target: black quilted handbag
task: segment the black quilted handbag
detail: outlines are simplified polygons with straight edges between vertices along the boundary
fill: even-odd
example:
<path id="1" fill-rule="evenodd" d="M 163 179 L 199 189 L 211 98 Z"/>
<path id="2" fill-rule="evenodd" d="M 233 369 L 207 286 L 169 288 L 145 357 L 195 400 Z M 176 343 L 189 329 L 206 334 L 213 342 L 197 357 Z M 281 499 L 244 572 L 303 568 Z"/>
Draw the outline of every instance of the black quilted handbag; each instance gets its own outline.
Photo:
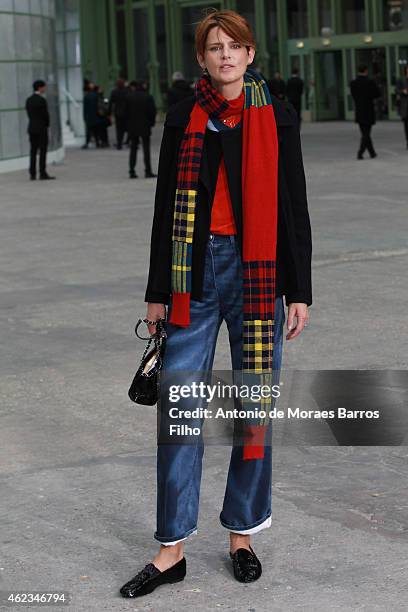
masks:
<path id="1" fill-rule="evenodd" d="M 138 329 L 143 320 L 140 318 L 135 327 L 135 333 L 138 338 L 148 341 L 142 357 L 140 365 L 133 380 L 128 392 L 129 397 L 133 402 L 144 405 L 153 405 L 157 403 L 159 394 L 159 376 L 162 365 L 167 336 L 163 319 L 159 319 L 156 326 L 156 332 L 148 338 L 142 338 L 138 333 Z"/>

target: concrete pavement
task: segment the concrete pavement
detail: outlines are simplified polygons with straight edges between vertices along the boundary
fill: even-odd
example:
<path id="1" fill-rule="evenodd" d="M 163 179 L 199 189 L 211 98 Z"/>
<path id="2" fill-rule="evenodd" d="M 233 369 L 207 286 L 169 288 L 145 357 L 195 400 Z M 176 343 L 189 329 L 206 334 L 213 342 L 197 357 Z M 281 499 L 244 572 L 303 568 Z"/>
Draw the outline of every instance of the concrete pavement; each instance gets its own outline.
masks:
<path id="1" fill-rule="evenodd" d="M 279 447 L 274 451 L 273 526 L 254 537 L 254 545 L 265 569 L 257 584 L 242 586 L 232 579 L 227 551 L 227 534 L 218 521 L 225 485 L 229 448 L 207 447 L 201 494 L 199 533 L 186 546 L 188 577 L 175 587 L 163 587 L 143 600 L 125 601 L 118 596 L 118 588 L 155 555 L 155 409 L 132 405 L 126 394 L 143 346 L 133 338 L 134 322 L 145 313 L 144 296 L 155 180 L 127 179 L 127 150 L 69 150 L 63 165 L 48 168 L 59 180 L 31 183 L 26 172 L 0 175 L 1 369 L 0 473 L 1 523 L 0 590 L 65 590 L 73 595 L 69 608 L 76 611 L 127 610 L 230 610 L 287 612 L 382 611 L 402 612 L 407 609 L 408 532 L 407 447 Z M 313 299 L 309 328 L 296 340 L 285 345 L 284 367 L 303 369 L 407 369 L 408 152 L 404 147 L 402 124 L 382 122 L 373 129 L 378 159 L 356 161 L 358 133 L 355 124 L 323 123 L 303 126 L 302 137 L 314 240 Z M 215 368 L 228 368 L 228 345 L 224 328 L 217 349 Z M 156 170 L 161 127 L 154 130 L 153 166 Z M 139 151 L 138 174 L 143 176 Z"/>

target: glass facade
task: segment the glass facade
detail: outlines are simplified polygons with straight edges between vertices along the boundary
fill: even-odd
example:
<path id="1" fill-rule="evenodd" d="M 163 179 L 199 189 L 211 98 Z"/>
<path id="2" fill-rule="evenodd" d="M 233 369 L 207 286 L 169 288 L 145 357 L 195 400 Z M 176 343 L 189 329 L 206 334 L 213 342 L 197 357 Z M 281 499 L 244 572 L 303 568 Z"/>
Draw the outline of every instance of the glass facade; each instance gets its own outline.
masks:
<path id="1" fill-rule="evenodd" d="M 364 32 L 366 29 L 365 0 L 342 0 L 340 4 L 341 10 L 341 33 L 351 33 Z"/>
<path id="2" fill-rule="evenodd" d="M 147 8 L 133 8 L 133 28 L 134 40 L 138 42 L 134 47 L 134 54 L 135 75 L 138 80 L 148 80 L 149 76 L 148 68 L 149 56 L 149 40 L 148 33 Z"/>
<path id="3" fill-rule="evenodd" d="M 156 38 L 157 42 L 157 57 L 159 64 L 159 74 L 160 88 L 163 93 L 167 91 L 168 76 L 168 68 L 166 44 L 167 45 L 165 15 L 165 7 L 162 5 L 158 5 L 155 10 L 156 30 L 157 34 Z"/>
<path id="4" fill-rule="evenodd" d="M 354 119 L 354 108 L 348 85 L 355 76 L 358 62 L 368 63 L 370 76 L 376 80 L 383 94 L 377 103 L 378 119 L 398 119 L 395 101 L 395 84 L 408 60 L 408 0 L 214 0 L 210 2 L 203 0 L 0 0 L 0 159 L 12 159 L 22 157 L 28 154 L 27 121 L 24 106 L 34 78 L 44 78 L 49 84 L 47 94 L 51 115 L 50 148 L 56 150 L 61 146 L 60 116 L 79 135 L 83 133 L 82 114 L 82 74 L 95 80 L 108 92 L 119 75 L 129 79 L 147 79 L 159 109 L 164 109 L 165 93 L 174 71 L 181 70 L 189 82 L 198 78 L 201 72 L 195 58 L 194 35 L 196 25 L 208 8 L 234 8 L 247 18 L 254 30 L 258 48 L 259 67 L 268 79 L 277 71 L 287 80 L 293 66 L 297 66 L 304 81 L 302 108 L 305 120 Z"/>
<path id="5" fill-rule="evenodd" d="M 124 10 L 118 10 L 116 13 L 116 31 L 117 49 L 117 53 L 119 68 L 119 72 L 118 76 L 123 78 L 128 79 L 128 66 L 127 49 L 126 32 L 125 15 Z"/>
<path id="6" fill-rule="evenodd" d="M 236 7 L 237 12 L 238 12 L 246 18 L 256 35 L 255 12 L 254 0 L 237 0 Z"/>
<path id="7" fill-rule="evenodd" d="M 384 31 L 397 31 L 403 29 L 408 29 L 408 0 L 382 0 L 382 19 L 383 21 L 382 26 Z"/>
<path id="8" fill-rule="evenodd" d="M 377 108 L 378 117 L 397 119 L 393 91 L 397 75 L 401 72 L 404 60 L 402 49 L 407 49 L 408 31 L 408 0 L 217 0 L 209 3 L 204 0 L 149 0 L 154 5 L 155 23 L 146 18 L 148 0 L 102 0 L 109 4 L 115 30 L 116 64 L 120 65 L 123 74 L 129 78 L 150 78 L 151 90 L 159 106 L 174 70 L 181 70 L 189 82 L 197 79 L 201 72 L 195 59 L 194 34 L 196 25 L 208 8 L 233 8 L 246 17 L 254 31 L 258 47 L 259 67 L 268 79 L 278 70 L 286 80 L 294 66 L 298 67 L 304 83 L 302 106 L 307 119 L 327 120 L 340 119 L 353 120 L 354 106 L 349 90 L 349 82 L 355 77 L 357 64 L 363 57 L 367 60 L 371 73 L 383 92 Z M 152 44 L 155 45 L 156 71 L 148 70 Z M 125 15 L 133 15 L 131 27 L 125 19 Z"/>
<path id="9" fill-rule="evenodd" d="M 337 119 L 344 119 L 344 105 L 343 82 L 343 69 L 341 51 L 324 51 L 316 54 L 317 100 L 317 117 L 321 120 L 333 118 L 333 115 Z"/>
<path id="10" fill-rule="evenodd" d="M 29 152 L 25 106 L 26 99 L 32 92 L 32 82 L 37 79 L 44 79 L 47 83 L 46 95 L 49 109 L 51 122 L 49 150 L 55 150 L 61 148 L 61 136 L 56 57 L 55 30 L 55 0 L 0 0 L 0 160 L 8 160 L 26 156 Z"/>
<path id="11" fill-rule="evenodd" d="M 265 6 L 266 12 L 265 16 L 266 20 L 266 35 L 267 39 L 266 41 L 269 54 L 269 75 L 273 76 L 276 71 L 279 71 L 279 61 L 278 38 L 277 9 L 276 0 L 268 0 L 266 7 Z"/>
<path id="12" fill-rule="evenodd" d="M 68 124 L 76 136 L 82 136 L 84 132 L 82 113 L 83 83 L 81 65 L 79 9 L 79 0 L 56 0 L 56 35 L 57 47 L 58 79 L 60 98 L 60 105 L 62 125 Z"/>
<path id="13" fill-rule="evenodd" d="M 308 23 L 307 12 L 308 4 L 307 0 L 287 0 L 286 4 L 287 6 L 287 20 L 288 34 L 289 38 L 300 38 L 308 36 Z"/>
<path id="14" fill-rule="evenodd" d="M 333 16 L 332 11 L 332 0 L 318 0 L 318 9 L 319 31 L 319 35 L 324 35 L 324 30 L 328 28 L 332 29 Z"/>
<path id="15" fill-rule="evenodd" d="M 176 70 L 182 70 L 186 79 L 192 81 L 198 78 L 201 74 L 201 70 L 196 58 L 194 43 L 194 36 L 196 24 L 198 22 L 203 18 L 205 6 L 190 7 L 190 6 L 180 8 L 181 14 L 182 48 L 182 59 L 183 65 L 173 68 Z M 210 5 L 216 8 L 220 8 L 220 2 L 215 2 Z"/>

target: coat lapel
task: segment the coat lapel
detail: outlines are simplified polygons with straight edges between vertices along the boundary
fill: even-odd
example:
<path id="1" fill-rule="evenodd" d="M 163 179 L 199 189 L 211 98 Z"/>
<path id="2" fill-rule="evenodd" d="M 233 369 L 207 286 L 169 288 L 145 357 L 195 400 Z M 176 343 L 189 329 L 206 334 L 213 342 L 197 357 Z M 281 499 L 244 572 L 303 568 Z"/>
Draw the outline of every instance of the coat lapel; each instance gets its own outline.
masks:
<path id="1" fill-rule="evenodd" d="M 206 189 L 209 196 L 211 192 L 211 181 L 209 165 L 208 161 L 208 157 L 205 150 L 203 152 L 200 169 L 199 179 Z"/>

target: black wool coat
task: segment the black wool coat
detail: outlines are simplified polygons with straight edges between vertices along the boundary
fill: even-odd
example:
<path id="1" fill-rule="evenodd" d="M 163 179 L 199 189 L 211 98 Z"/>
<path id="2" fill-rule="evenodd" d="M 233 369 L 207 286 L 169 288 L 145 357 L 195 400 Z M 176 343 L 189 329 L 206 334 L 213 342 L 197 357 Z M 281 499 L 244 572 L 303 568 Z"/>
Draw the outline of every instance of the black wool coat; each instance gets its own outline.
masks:
<path id="1" fill-rule="evenodd" d="M 355 122 L 364 125 L 374 125 L 376 121 L 374 102 L 376 98 L 380 97 L 381 93 L 375 81 L 364 75 L 360 75 L 350 83 L 350 88 L 355 106 Z"/>
<path id="2" fill-rule="evenodd" d="M 285 295 L 286 304 L 293 302 L 312 303 L 311 270 L 312 239 L 306 192 L 306 185 L 297 116 L 292 105 L 272 97 L 279 142 L 278 185 L 278 219 L 276 296 Z M 180 144 L 194 104 L 194 97 L 190 97 L 174 105 L 167 113 L 160 153 L 153 223 L 151 235 L 150 262 L 145 301 L 168 304 L 171 293 L 172 228 L 177 175 L 177 158 Z M 242 206 L 241 173 L 242 129 L 215 132 L 206 128 L 198 188 L 198 200 L 194 228 L 193 242 L 191 299 L 201 301 L 205 256 L 211 219 L 211 211 L 220 160 L 223 153 L 236 228 L 238 243 L 242 254 Z"/>
<path id="3" fill-rule="evenodd" d="M 29 119 L 28 130 L 27 130 L 29 134 L 41 134 L 46 133 L 50 124 L 50 120 L 47 103 L 46 99 L 36 92 L 26 99 L 26 111 Z"/>
<path id="4" fill-rule="evenodd" d="M 129 136 L 132 137 L 146 135 L 150 134 L 151 127 L 155 126 L 156 108 L 153 96 L 145 91 L 131 90 L 128 94 L 126 98 L 125 114 Z"/>

